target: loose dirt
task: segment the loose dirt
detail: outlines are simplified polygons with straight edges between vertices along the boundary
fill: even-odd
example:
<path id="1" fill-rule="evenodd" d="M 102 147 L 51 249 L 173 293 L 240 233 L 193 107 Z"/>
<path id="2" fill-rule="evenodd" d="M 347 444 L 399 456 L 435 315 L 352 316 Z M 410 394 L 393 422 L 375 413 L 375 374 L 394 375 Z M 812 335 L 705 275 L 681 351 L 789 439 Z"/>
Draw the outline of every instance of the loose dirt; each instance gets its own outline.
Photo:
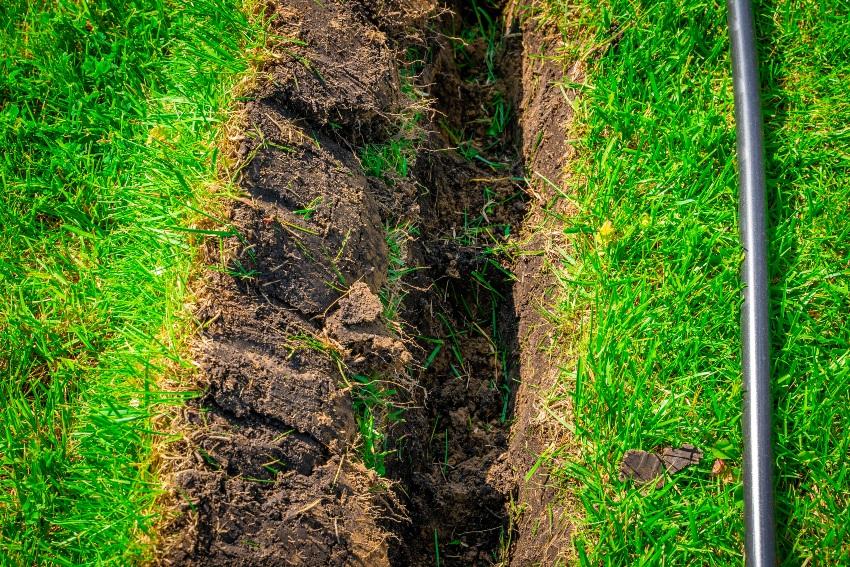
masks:
<path id="1" fill-rule="evenodd" d="M 516 399 L 518 379 L 539 380 L 540 370 L 521 370 L 521 363 L 543 365 L 526 318 L 537 318 L 536 286 L 514 287 L 515 238 L 528 209 L 524 154 L 552 169 L 563 156 L 563 137 L 530 147 L 528 126 L 561 131 L 543 115 L 528 123 L 529 109 L 552 102 L 544 96 L 535 103 L 524 90 L 522 29 L 502 30 L 499 7 L 463 2 L 446 6 L 430 0 L 288 0 L 268 3 L 265 9 L 281 39 L 274 47 L 278 56 L 263 67 L 252 99 L 246 103 L 237 157 L 243 194 L 230 211 L 231 237 L 207 241 L 203 300 L 196 311 L 204 329 L 195 347 L 203 396 L 188 403 L 176 425 L 184 432 L 170 478 L 177 509 L 163 528 L 158 562 L 167 565 L 490 565 L 510 561 L 513 541 L 523 541 L 524 525 L 509 513 L 511 503 L 542 492 L 520 485 L 540 440 L 529 432 L 535 409 L 527 384 Z M 523 283 L 541 268 L 519 263 Z M 376 170 L 367 156 L 381 156 Z"/>
<path id="2" fill-rule="evenodd" d="M 566 564 L 575 559 L 570 543 L 574 520 L 581 504 L 561 492 L 563 487 L 553 480 L 547 462 L 540 462 L 538 456 L 554 448 L 571 450 L 571 439 L 563 425 L 550 417 L 549 407 L 558 414 L 569 415 L 569 399 L 564 392 L 555 392 L 563 401 L 545 399 L 557 384 L 562 367 L 569 367 L 570 346 L 578 341 L 574 329 L 556 328 L 547 315 L 558 298 L 553 295 L 555 274 L 570 248 L 559 219 L 575 214 L 570 200 L 557 193 L 582 181 L 573 178 L 568 169 L 576 151 L 568 143 L 574 117 L 573 102 L 579 95 L 569 84 L 581 84 L 586 76 L 584 62 L 571 59 L 562 49 L 578 38 L 565 36 L 536 6 L 537 2 L 511 0 L 505 9 L 506 20 L 515 23 L 523 45 L 514 72 L 519 78 L 517 123 L 528 181 L 529 209 L 518 237 L 519 254 L 513 266 L 516 279 L 514 289 L 518 325 L 520 373 L 516 397 L 515 420 L 507 453 L 516 481 L 516 506 L 523 511 L 515 516 L 510 561 L 511 566 Z"/>

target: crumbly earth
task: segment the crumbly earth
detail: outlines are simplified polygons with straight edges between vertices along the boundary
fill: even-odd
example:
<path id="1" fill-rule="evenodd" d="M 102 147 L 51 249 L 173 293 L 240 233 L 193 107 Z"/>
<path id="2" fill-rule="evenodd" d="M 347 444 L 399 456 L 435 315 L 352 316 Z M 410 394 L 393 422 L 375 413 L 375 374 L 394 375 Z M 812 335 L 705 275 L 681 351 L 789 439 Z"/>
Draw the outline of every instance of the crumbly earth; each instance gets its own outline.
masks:
<path id="1" fill-rule="evenodd" d="M 517 506 L 523 512 L 516 518 L 510 565 L 520 567 L 528 565 L 554 565 L 573 562 L 570 540 L 574 510 L 580 508 L 575 502 L 565 501 L 550 481 L 550 472 L 545 465 L 535 466 L 539 455 L 552 446 L 569 447 L 563 426 L 552 423 L 543 407 L 549 403 L 543 398 L 555 385 L 564 360 L 553 358 L 553 353 L 569 356 L 562 348 L 572 339 L 564 334 L 573 331 L 553 328 L 545 314 L 556 299 L 547 295 L 554 288 L 552 267 L 570 247 L 559 227 L 551 225 L 552 213 L 565 216 L 572 214 L 568 200 L 556 198 L 554 187 L 569 187 L 571 183 L 568 167 L 574 151 L 566 141 L 574 113 L 569 103 L 578 96 L 576 91 L 562 86 L 565 82 L 578 84 L 582 82 L 585 70 L 582 62 L 571 63 L 555 56 L 564 40 L 558 29 L 537 17 L 533 4 L 512 0 L 505 9 L 508 20 L 517 22 L 522 39 L 522 56 L 517 59 L 515 74 L 521 77 L 516 97 L 519 101 L 517 123 L 529 180 L 529 211 L 519 236 L 519 248 L 523 251 L 514 265 L 516 280 L 514 291 L 518 329 L 520 376 L 510 444 L 507 451 L 508 461 L 516 474 Z M 560 408 L 559 413 L 568 414 L 567 408 Z M 551 348 L 556 340 L 559 348 Z"/>
<path id="2" fill-rule="evenodd" d="M 243 196 L 233 203 L 229 220 L 235 235 L 206 242 L 207 269 L 197 315 L 203 330 L 194 347 L 202 396 L 188 403 L 175 424 L 183 433 L 169 474 L 176 511 L 163 526 L 159 565 L 433 565 L 437 554 L 441 565 L 491 565 L 514 556 L 513 565 L 529 565 L 551 556 L 538 550 L 532 515 L 545 516 L 547 491 L 521 481 L 542 441 L 534 425 L 533 382 L 543 383 L 545 359 L 539 357 L 538 265 L 505 266 L 506 259 L 491 252 L 526 215 L 523 155 L 531 157 L 531 166 L 556 177 L 563 154 L 563 136 L 530 143 L 535 128 L 560 132 L 550 120 L 568 120 L 566 105 L 553 100 L 552 90 L 523 92 L 524 83 L 555 80 L 550 70 L 531 70 L 529 52 L 542 46 L 507 39 L 498 64 L 506 70 L 524 64 L 522 81 L 484 78 L 484 40 L 469 42 L 462 62 L 451 40 L 473 16 L 465 2 L 447 6 L 432 0 L 275 0 L 266 5 L 274 27 L 286 41 L 275 47 L 280 56 L 266 65 L 245 111 L 237 152 Z M 360 147 L 412 140 L 407 174 L 366 175 L 358 157 Z M 363 404 L 372 395 L 371 417 L 384 429 L 383 477 L 363 464 Z M 499 92 L 513 100 L 521 121 L 500 135 L 488 130 L 485 107 Z M 480 151 L 480 158 L 461 158 L 456 137 L 458 131 Z M 517 498 L 532 505 L 512 528 L 508 507 Z M 545 530 L 548 548 L 566 541 L 568 529 Z M 387 237 L 397 226 L 407 229 L 403 243 Z M 411 93 L 410 82 L 430 100 L 426 113 L 420 96 Z M 515 288 L 506 268 L 517 268 L 521 285 Z M 416 78 L 404 78 L 401 69 L 417 67 Z M 422 53 L 422 61 L 410 63 L 410 52 Z M 556 117 L 539 109 L 552 103 Z"/>

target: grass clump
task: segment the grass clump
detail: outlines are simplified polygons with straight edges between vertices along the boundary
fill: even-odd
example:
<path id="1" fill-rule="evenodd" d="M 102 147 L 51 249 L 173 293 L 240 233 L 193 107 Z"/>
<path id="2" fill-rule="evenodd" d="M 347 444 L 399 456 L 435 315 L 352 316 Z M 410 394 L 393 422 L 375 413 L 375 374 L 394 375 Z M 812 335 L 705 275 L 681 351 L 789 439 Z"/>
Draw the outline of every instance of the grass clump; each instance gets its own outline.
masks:
<path id="1" fill-rule="evenodd" d="M 581 91 L 579 158 L 573 166 L 577 214 L 564 227 L 574 246 L 561 274 L 562 298 L 557 317 L 564 323 L 584 319 L 578 364 L 563 375 L 560 388 L 572 392 L 576 446 L 557 456 L 560 479 L 581 498 L 585 519 L 574 540 L 582 565 L 738 565 L 743 554 L 743 509 L 740 475 L 742 402 L 739 329 L 741 251 L 737 235 L 734 114 L 725 7 L 722 2 L 685 1 L 641 3 L 613 0 L 601 3 L 579 1 L 580 22 L 559 3 L 544 3 L 568 33 L 581 25 L 599 49 Z M 780 553 L 784 565 L 850 563 L 848 448 L 850 365 L 848 234 L 850 156 L 843 150 L 850 142 L 850 108 L 844 90 L 850 67 L 847 3 L 827 0 L 816 9 L 787 1 L 757 2 L 768 155 L 777 516 Z M 640 487 L 618 480 L 618 463 L 626 450 L 692 443 L 706 451 L 704 462 L 677 475 L 662 488 Z M 717 458 L 731 470 L 729 475 L 710 475 Z"/>
<path id="2" fill-rule="evenodd" d="M 388 224 L 385 228 L 385 240 L 389 251 L 387 281 L 378 293 L 384 308 L 383 315 L 392 332 L 397 336 L 404 336 L 404 330 L 400 318 L 400 312 L 403 303 L 409 292 L 407 277 L 424 267 L 412 265 L 409 250 L 409 243 L 420 235 L 419 228 L 413 223 L 408 221 L 394 226 Z"/>
<path id="3" fill-rule="evenodd" d="M 461 70 L 467 70 L 477 68 L 476 58 L 471 52 L 469 48 L 475 46 L 483 50 L 483 59 L 486 85 L 496 83 L 498 77 L 497 60 L 498 54 L 502 46 L 502 37 L 499 20 L 492 14 L 499 13 L 497 3 L 490 0 L 471 0 L 465 8 L 465 16 L 470 22 L 460 32 L 458 36 L 451 38 L 455 57 Z"/>
<path id="4" fill-rule="evenodd" d="M 0 373 L 0 554 L 5 564 L 124 565 L 144 559 L 157 513 L 154 504 L 160 489 L 151 464 L 151 420 L 165 404 L 178 403 L 182 397 L 159 392 L 158 380 L 166 368 L 181 366 L 181 346 L 189 321 L 185 308 L 187 281 L 195 259 L 192 236 L 204 232 L 191 225 L 208 205 L 222 158 L 217 144 L 237 80 L 249 69 L 249 57 L 263 42 L 262 31 L 242 12 L 239 0 L 199 0 L 189 3 L 166 0 L 139 0 L 37 3 L 11 0 L 0 5 L 0 175 Z"/>
<path id="5" fill-rule="evenodd" d="M 386 457 L 393 452 L 388 448 L 390 439 L 387 434 L 389 426 L 402 420 L 404 415 L 404 409 L 394 405 L 392 400 L 397 396 L 397 389 L 387 388 L 381 380 L 360 374 L 353 376 L 354 383 L 352 393 L 353 407 L 362 443 L 360 453 L 364 464 L 381 476 L 386 476 Z"/>
<path id="6" fill-rule="evenodd" d="M 384 144 L 369 144 L 360 151 L 360 158 L 364 172 L 368 175 L 390 181 L 392 173 L 404 179 L 408 176 L 409 168 L 414 158 L 415 149 L 413 140 L 403 138 L 392 140 Z"/>
<path id="7" fill-rule="evenodd" d="M 400 69 L 402 93 L 406 96 L 408 103 L 399 117 L 398 131 L 395 136 L 385 142 L 367 144 L 359 149 L 358 153 L 364 173 L 370 176 L 378 178 L 391 185 L 398 179 L 407 178 L 415 162 L 416 154 L 423 140 L 421 124 L 429 111 L 429 101 L 426 93 L 417 86 L 418 77 L 422 70 L 429 55 L 424 49 L 412 47 L 406 51 Z"/>

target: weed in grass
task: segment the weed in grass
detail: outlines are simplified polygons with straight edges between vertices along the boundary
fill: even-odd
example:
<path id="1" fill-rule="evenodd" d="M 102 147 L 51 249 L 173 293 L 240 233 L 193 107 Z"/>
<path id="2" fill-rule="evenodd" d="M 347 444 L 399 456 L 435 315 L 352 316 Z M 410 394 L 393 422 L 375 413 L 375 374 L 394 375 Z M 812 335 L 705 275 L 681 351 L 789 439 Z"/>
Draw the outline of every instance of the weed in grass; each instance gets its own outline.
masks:
<path id="1" fill-rule="evenodd" d="M 476 306 L 465 306 L 472 329 L 485 339 L 489 345 L 493 358 L 492 367 L 494 371 L 491 388 L 498 391 L 502 400 L 500 419 L 501 424 L 507 423 L 514 386 L 512 377 L 514 371 L 511 354 L 514 347 L 508 343 L 507 337 L 500 324 L 499 311 L 507 298 L 497 288 L 497 281 L 503 284 L 512 280 L 514 276 L 491 257 L 485 264 L 484 269 L 473 271 L 473 280 L 476 284 Z"/>
<path id="2" fill-rule="evenodd" d="M 368 175 L 382 179 L 392 185 L 394 176 L 407 178 L 413 163 L 422 134 L 420 123 L 424 118 L 429 104 L 425 93 L 416 87 L 416 80 L 424 65 L 422 58 L 424 56 L 419 48 L 411 47 L 406 53 L 407 62 L 400 68 L 402 91 L 409 98 L 409 104 L 402 113 L 398 132 L 395 138 L 380 144 L 368 144 L 360 149 L 359 156 L 363 170 Z"/>
<path id="3" fill-rule="evenodd" d="M 486 165 L 495 171 L 499 171 L 509 168 L 509 164 L 493 161 L 484 156 L 472 138 L 467 135 L 465 131 L 459 131 L 451 126 L 445 119 L 440 119 L 440 126 L 445 135 L 449 138 L 450 142 L 461 157 L 468 161 L 478 161 Z M 492 148 L 496 143 L 494 142 L 488 149 Z"/>
<path id="4" fill-rule="evenodd" d="M 461 378 L 467 376 L 469 371 L 466 366 L 461 345 L 466 336 L 466 332 L 457 330 L 448 317 L 442 313 L 438 313 L 437 316 L 443 329 L 443 336 L 447 337 L 449 341 L 448 347 L 451 355 L 450 369 L 453 375 L 457 378 Z"/>
<path id="5" fill-rule="evenodd" d="M 411 273 L 422 268 L 408 265 L 409 260 L 408 247 L 409 243 L 419 236 L 419 229 L 413 224 L 409 222 L 397 226 L 386 228 L 386 241 L 389 252 L 389 257 L 388 278 L 390 282 L 395 282 L 399 281 Z"/>
<path id="6" fill-rule="evenodd" d="M 305 208 L 293 211 L 293 213 L 299 216 L 308 221 L 311 220 L 317 209 L 323 200 L 322 196 L 318 196 L 309 202 Z"/>
<path id="7" fill-rule="evenodd" d="M 475 19 L 475 25 L 468 26 L 463 29 L 460 36 L 451 38 L 455 58 L 459 63 L 461 70 L 476 68 L 476 64 L 471 47 L 481 43 L 484 50 L 484 64 L 486 71 L 486 84 L 492 84 L 496 82 L 498 76 L 497 63 L 497 56 L 501 47 L 501 40 L 500 25 L 490 13 L 497 13 L 497 7 L 488 0 L 472 0 L 469 7 Z"/>
<path id="8" fill-rule="evenodd" d="M 444 450 L 442 466 L 442 472 L 444 476 L 447 474 L 447 470 L 449 465 L 449 430 L 446 428 L 444 436 Z"/>
<path id="9" fill-rule="evenodd" d="M 288 359 L 300 351 L 313 351 L 324 355 L 328 357 L 339 365 L 342 365 L 342 355 L 338 346 L 325 337 L 318 335 L 303 333 L 297 333 L 286 336 L 286 346 L 289 351 Z"/>
<path id="10" fill-rule="evenodd" d="M 232 259 L 228 268 L 225 272 L 228 275 L 235 278 L 243 280 L 252 280 L 259 275 L 258 271 L 245 266 L 239 258 Z"/>
<path id="11" fill-rule="evenodd" d="M 401 89 L 403 93 L 411 100 L 421 102 L 427 98 L 427 94 L 423 91 L 417 88 L 417 79 L 424 69 L 427 61 L 430 57 L 429 51 L 422 47 L 418 46 L 410 46 L 405 53 L 404 62 L 400 67 Z M 415 116 L 417 122 L 419 117 Z"/>
<path id="12" fill-rule="evenodd" d="M 464 246 L 483 246 L 485 256 L 492 258 L 506 251 L 504 245 L 507 239 L 511 234 L 511 225 L 507 222 L 498 223 L 491 221 L 497 209 L 504 207 L 515 201 L 523 198 L 523 192 L 519 190 L 505 197 L 499 197 L 496 192 L 491 186 L 483 185 L 482 190 L 485 205 L 478 211 L 463 210 L 463 226 L 454 237 L 455 242 Z M 494 266 L 499 265 L 498 262 L 494 262 Z"/>
<path id="13" fill-rule="evenodd" d="M 504 143 L 504 136 L 511 119 L 511 106 L 502 93 L 497 91 L 494 94 L 490 103 L 490 114 L 489 123 L 486 134 L 495 140 L 492 145 Z"/>

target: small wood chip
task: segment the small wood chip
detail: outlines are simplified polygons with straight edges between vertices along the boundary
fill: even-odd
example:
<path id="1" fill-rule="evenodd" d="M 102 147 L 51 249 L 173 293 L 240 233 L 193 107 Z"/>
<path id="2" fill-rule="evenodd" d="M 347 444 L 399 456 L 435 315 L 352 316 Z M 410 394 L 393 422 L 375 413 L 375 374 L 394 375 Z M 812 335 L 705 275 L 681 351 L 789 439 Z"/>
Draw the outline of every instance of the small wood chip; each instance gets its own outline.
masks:
<path id="1" fill-rule="evenodd" d="M 704 453 L 692 445 L 686 444 L 678 448 L 667 447 L 662 450 L 661 459 L 664 463 L 666 469 L 669 474 L 674 474 L 693 464 L 698 464 L 702 459 Z"/>
<path id="2" fill-rule="evenodd" d="M 662 449 L 660 454 L 639 450 L 628 450 L 620 463 L 620 481 L 631 479 L 640 484 L 646 484 L 657 480 L 657 487 L 663 486 L 662 469 L 670 475 L 676 474 L 688 466 L 699 463 L 703 457 L 703 452 L 692 445 L 685 444 L 678 448 L 666 447 Z"/>
<path id="3" fill-rule="evenodd" d="M 654 481 L 659 477 L 661 470 L 661 460 L 656 454 L 644 451 L 636 450 L 629 450 L 623 457 L 620 467 L 620 480 L 633 479 L 640 483 L 646 483 Z"/>

